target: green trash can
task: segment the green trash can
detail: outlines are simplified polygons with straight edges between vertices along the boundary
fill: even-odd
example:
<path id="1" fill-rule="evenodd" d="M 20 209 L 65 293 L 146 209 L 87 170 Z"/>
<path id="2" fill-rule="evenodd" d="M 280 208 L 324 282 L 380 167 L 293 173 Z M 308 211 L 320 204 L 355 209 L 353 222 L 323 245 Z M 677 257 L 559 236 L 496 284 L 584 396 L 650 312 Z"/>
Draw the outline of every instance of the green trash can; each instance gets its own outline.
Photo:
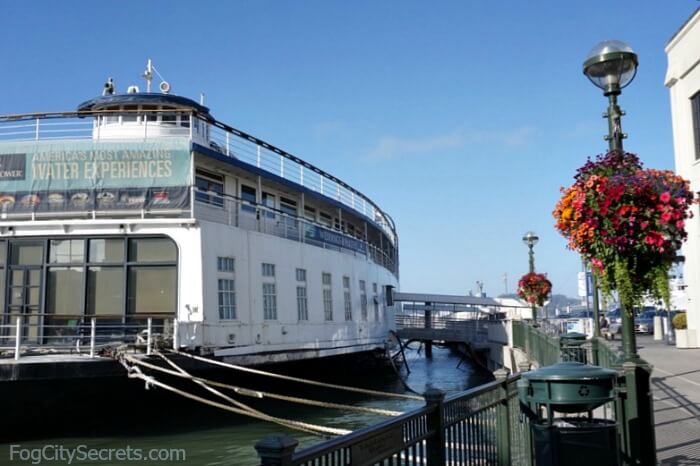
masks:
<path id="1" fill-rule="evenodd" d="M 586 341 L 587 335 L 577 332 L 569 332 L 559 336 L 561 359 L 564 361 L 573 361 L 580 362 L 587 365 L 588 359 L 586 349 L 581 347 Z"/>
<path id="2" fill-rule="evenodd" d="M 620 466 L 617 442 L 617 425 L 615 421 L 604 419 L 594 419 L 591 414 L 593 410 L 615 399 L 615 391 L 617 372 L 576 362 L 565 362 L 524 373 L 518 383 L 518 389 L 521 408 L 530 419 L 535 466 L 554 466 L 558 465 L 575 466 Z M 556 417 L 556 413 L 581 413 L 574 417 Z"/>

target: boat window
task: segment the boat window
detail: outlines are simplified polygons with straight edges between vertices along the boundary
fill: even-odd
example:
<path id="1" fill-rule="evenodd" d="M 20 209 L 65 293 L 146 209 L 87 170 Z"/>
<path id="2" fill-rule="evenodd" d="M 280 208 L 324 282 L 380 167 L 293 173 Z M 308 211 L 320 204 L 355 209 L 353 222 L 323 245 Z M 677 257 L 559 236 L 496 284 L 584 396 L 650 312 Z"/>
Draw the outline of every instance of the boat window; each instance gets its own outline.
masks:
<path id="1" fill-rule="evenodd" d="M 113 316 L 122 316 L 124 307 L 124 268 L 121 266 L 105 267 L 102 266 L 88 267 L 87 284 L 87 303 L 86 314 L 90 315 Z"/>
<path id="2" fill-rule="evenodd" d="M 293 216 L 297 216 L 297 205 L 296 201 L 284 197 L 280 197 L 280 210 L 285 213 Z"/>
<path id="3" fill-rule="evenodd" d="M 43 244 L 39 242 L 17 243 L 11 245 L 10 263 L 14 265 L 39 265 L 44 262 L 43 251 Z"/>
<path id="4" fill-rule="evenodd" d="M 197 190 L 195 197 L 196 201 L 222 207 L 224 203 L 223 195 L 224 193 L 224 176 L 197 169 L 195 176 L 195 183 Z"/>
<path id="5" fill-rule="evenodd" d="M 229 320 L 236 319 L 236 310 L 235 287 L 235 280 L 231 279 L 218 279 L 218 300 L 219 316 L 220 320 Z"/>
<path id="6" fill-rule="evenodd" d="M 129 240 L 129 252 L 128 256 L 129 262 L 170 262 L 177 260 L 177 253 L 175 245 L 169 238 L 136 238 Z"/>
<path id="7" fill-rule="evenodd" d="M 94 263 L 119 263 L 124 261 L 124 240 L 120 238 L 121 239 L 93 239 L 89 240 L 89 262 Z"/>
<path id="8" fill-rule="evenodd" d="M 333 321 L 333 301 L 332 296 L 331 273 L 322 273 L 323 295 L 324 320 L 329 321 Z"/>
<path id="9" fill-rule="evenodd" d="M 161 266 L 153 267 L 131 266 L 128 273 L 128 303 L 127 312 L 131 314 L 138 313 L 152 314 L 157 313 L 171 313 L 175 310 L 177 291 L 177 272 L 175 266 Z"/>
<path id="10" fill-rule="evenodd" d="M 174 107 L 164 106 L 163 107 L 164 113 L 162 113 L 161 118 L 162 123 L 164 124 L 175 125 L 176 123 L 177 117 L 177 113 L 167 112 L 169 110 L 174 110 Z"/>
<path id="11" fill-rule="evenodd" d="M 141 108 L 143 112 L 143 120 L 146 121 L 153 122 L 157 121 L 158 114 L 157 111 L 158 107 L 154 105 L 143 105 Z"/>
<path id="12" fill-rule="evenodd" d="M 266 207 L 271 209 L 275 209 L 276 205 L 275 204 L 275 195 L 270 193 L 264 192 L 262 194 L 262 204 Z M 269 218 L 274 218 L 275 216 L 274 212 L 267 210 L 265 215 Z"/>
<path id="13" fill-rule="evenodd" d="M 262 283 L 263 291 L 263 316 L 265 320 L 277 320 L 277 311 L 276 288 L 276 283 Z"/>
<path id="14" fill-rule="evenodd" d="M 50 267 L 47 276 L 48 282 L 47 291 L 46 312 L 50 314 L 73 315 L 78 315 L 82 314 L 82 293 L 77 293 L 74 291 L 82 289 L 83 283 L 84 267 Z"/>
<path id="15" fill-rule="evenodd" d="M 306 269 L 298 268 L 296 270 L 296 280 L 301 282 L 305 282 L 306 280 Z"/>
<path id="16" fill-rule="evenodd" d="M 308 206 L 304 206 L 304 215 L 306 219 L 316 222 L 316 210 L 312 207 Z"/>
<path id="17" fill-rule="evenodd" d="M 324 212 L 320 212 L 320 223 L 330 228 L 331 228 L 333 224 L 332 217 L 328 214 Z"/>
<path id="18" fill-rule="evenodd" d="M 245 185 L 241 184 L 241 194 L 240 196 L 243 201 L 241 208 L 242 211 L 255 212 L 255 206 L 257 202 L 256 189 L 252 187 Z"/>
<path id="19" fill-rule="evenodd" d="M 262 276 L 265 277 L 275 277 L 275 265 L 270 263 L 262 263 Z"/>
<path id="20" fill-rule="evenodd" d="M 126 105 L 123 107 L 124 111 L 124 112 L 122 116 L 122 122 L 136 122 L 137 118 L 137 114 L 136 112 L 139 106 L 135 105 Z"/>
<path id="21" fill-rule="evenodd" d="M 217 270 L 220 272 L 228 272 L 232 273 L 235 272 L 235 259 L 232 257 L 217 257 Z"/>
<path id="22" fill-rule="evenodd" d="M 190 114 L 188 113 L 180 113 L 179 116 L 180 124 L 181 126 L 189 128 L 190 126 Z"/>
<path id="23" fill-rule="evenodd" d="M 73 240 L 51 240 L 49 248 L 49 263 L 82 263 L 84 260 L 84 240 L 80 239 L 75 239 Z"/>
<path id="24" fill-rule="evenodd" d="M 106 112 L 103 118 L 105 125 L 116 124 L 120 123 L 120 118 L 117 112 L 119 111 L 120 107 L 116 106 L 105 107 Z"/>

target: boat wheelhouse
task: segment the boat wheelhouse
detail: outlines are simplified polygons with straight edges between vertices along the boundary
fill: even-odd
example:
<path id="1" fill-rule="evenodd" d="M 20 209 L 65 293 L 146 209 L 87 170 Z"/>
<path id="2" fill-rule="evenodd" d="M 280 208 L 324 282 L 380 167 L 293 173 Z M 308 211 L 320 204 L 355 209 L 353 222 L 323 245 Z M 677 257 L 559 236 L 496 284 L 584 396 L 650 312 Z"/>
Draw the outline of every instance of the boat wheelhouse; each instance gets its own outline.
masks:
<path id="1" fill-rule="evenodd" d="M 90 328 L 106 341 L 153 326 L 172 336 L 176 345 L 242 363 L 258 364 L 383 349 L 387 333 L 394 326 L 392 309 L 387 302 L 387 290 L 398 286 L 398 238 L 393 220 L 370 199 L 336 177 L 272 145 L 216 120 L 202 103 L 170 94 L 168 83 L 161 83 L 161 93 L 141 92 L 133 85 L 125 94 L 114 94 L 111 79 L 103 95 L 83 103 L 73 112 L 0 116 L 0 299 L 6 343 L 18 327 L 23 345 L 51 347 L 66 341 L 80 342 L 81 333 Z"/>

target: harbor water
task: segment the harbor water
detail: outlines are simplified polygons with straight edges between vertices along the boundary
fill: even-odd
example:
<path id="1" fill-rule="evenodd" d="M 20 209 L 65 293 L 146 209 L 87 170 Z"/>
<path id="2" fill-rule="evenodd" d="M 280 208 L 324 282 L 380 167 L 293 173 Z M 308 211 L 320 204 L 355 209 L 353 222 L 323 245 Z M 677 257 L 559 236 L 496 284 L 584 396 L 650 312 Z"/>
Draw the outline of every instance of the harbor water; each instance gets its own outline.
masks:
<path id="1" fill-rule="evenodd" d="M 57 448 L 91 450 L 102 453 L 101 458 L 74 460 L 71 464 L 92 465 L 129 464 L 116 458 L 106 459 L 109 450 L 139 449 L 143 452 L 158 450 L 163 460 L 143 460 L 141 464 L 164 464 L 253 466 L 259 464 L 254 444 L 268 435 L 285 433 L 299 440 L 299 449 L 321 442 L 322 438 L 205 406 L 158 389 L 145 390 L 143 381 L 125 379 L 120 382 L 111 381 L 108 386 L 90 380 L 82 386 L 74 383 L 45 384 L 43 391 L 36 387 L 23 389 L 21 412 L 26 422 L 22 433 L 13 432 L 11 424 L 3 423 L 4 439 L 0 445 L 0 464 L 68 464 L 68 461 L 34 461 L 40 456 L 28 457 L 29 453 L 49 446 L 47 453 L 58 452 Z M 410 374 L 403 367 L 401 371 L 403 381 L 389 368 L 365 370 L 359 363 L 347 368 L 338 363 L 305 377 L 339 384 L 397 393 L 424 392 L 429 385 L 449 393 L 464 390 L 492 380 L 492 375 L 449 348 L 434 347 L 432 358 L 426 358 L 424 352 L 414 345 L 406 353 Z M 359 406 L 375 407 L 398 411 L 406 411 L 423 406 L 421 401 L 380 397 L 232 374 L 226 374 L 225 382 L 261 390 L 274 391 L 301 397 Z M 235 397 L 268 414 L 320 425 L 353 430 L 387 419 L 378 415 L 305 406 L 278 401 Z M 47 416 L 52 410 L 56 416 Z"/>

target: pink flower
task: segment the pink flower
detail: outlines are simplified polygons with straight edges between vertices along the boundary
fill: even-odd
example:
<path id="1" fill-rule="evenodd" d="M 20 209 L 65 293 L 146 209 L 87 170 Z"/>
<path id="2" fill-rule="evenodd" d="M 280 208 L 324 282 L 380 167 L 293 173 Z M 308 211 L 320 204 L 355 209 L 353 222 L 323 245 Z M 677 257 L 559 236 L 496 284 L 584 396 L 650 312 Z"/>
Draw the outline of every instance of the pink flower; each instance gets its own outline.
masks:
<path id="1" fill-rule="evenodd" d="M 671 220 L 672 216 L 669 212 L 663 212 L 661 216 L 661 222 L 663 223 L 667 223 Z"/>
<path id="2" fill-rule="evenodd" d="M 685 223 L 684 222 L 683 220 L 680 220 L 676 221 L 676 227 L 680 229 L 684 228 Z"/>
<path id="3" fill-rule="evenodd" d="M 660 195 L 660 198 L 661 202 L 666 203 L 670 202 L 671 196 L 670 192 L 666 191 Z"/>

